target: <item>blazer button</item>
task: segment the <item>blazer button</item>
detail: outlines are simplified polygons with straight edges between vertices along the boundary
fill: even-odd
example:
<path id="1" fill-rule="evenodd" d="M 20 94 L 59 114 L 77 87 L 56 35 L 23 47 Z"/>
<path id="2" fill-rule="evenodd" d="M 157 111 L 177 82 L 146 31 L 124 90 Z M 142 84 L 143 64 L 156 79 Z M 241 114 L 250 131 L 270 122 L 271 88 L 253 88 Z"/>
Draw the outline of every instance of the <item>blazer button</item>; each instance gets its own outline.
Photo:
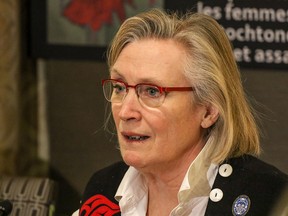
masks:
<path id="1" fill-rule="evenodd" d="M 229 164 L 222 164 L 219 168 L 219 174 L 223 177 L 228 177 L 232 174 L 233 170 L 232 166 Z"/>
<path id="2" fill-rule="evenodd" d="M 221 189 L 217 188 L 213 189 L 210 193 L 210 196 L 209 196 L 212 201 L 215 202 L 219 202 L 223 197 L 223 193 Z"/>

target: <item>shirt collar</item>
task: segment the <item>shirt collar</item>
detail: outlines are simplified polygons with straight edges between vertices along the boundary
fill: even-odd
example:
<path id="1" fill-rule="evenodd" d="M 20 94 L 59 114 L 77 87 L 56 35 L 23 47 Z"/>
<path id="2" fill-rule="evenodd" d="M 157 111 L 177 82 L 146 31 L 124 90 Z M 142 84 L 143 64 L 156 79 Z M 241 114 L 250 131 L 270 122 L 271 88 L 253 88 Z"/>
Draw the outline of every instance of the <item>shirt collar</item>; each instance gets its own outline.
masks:
<path id="1" fill-rule="evenodd" d="M 212 164 L 210 158 L 210 149 L 208 142 L 191 164 L 183 180 L 182 184 L 178 193 L 178 198 L 179 202 L 187 202 L 195 197 L 209 196 L 210 191 L 217 174 L 218 165 Z M 125 195 L 125 200 L 130 200 L 129 197 L 134 197 L 133 199 L 136 203 L 145 196 L 147 197 L 148 190 L 143 177 L 140 172 L 133 167 L 129 167 L 122 180 L 115 195 L 115 199 L 119 202 Z"/>
<path id="2" fill-rule="evenodd" d="M 209 144 L 207 143 L 198 155 L 191 164 L 184 178 L 178 194 L 178 198 L 179 202 L 183 202 L 195 197 L 208 196 L 211 190 L 214 181 L 217 174 L 218 166 L 215 164 L 211 163 L 210 150 Z"/>
<path id="3" fill-rule="evenodd" d="M 144 180 L 143 177 L 140 172 L 135 169 L 135 168 L 130 166 L 124 176 L 121 182 L 115 195 L 115 199 L 119 202 L 119 204 L 121 211 L 125 216 L 127 212 L 128 213 L 130 213 L 127 215 L 133 215 L 133 212 L 140 212 L 143 213 L 139 215 L 145 215 L 148 201 L 148 188 L 147 188 Z"/>
<path id="4" fill-rule="evenodd" d="M 140 172 L 135 169 L 134 167 L 130 166 L 124 176 L 119 186 L 115 196 L 115 199 L 119 202 L 123 195 L 124 194 L 128 196 L 132 195 L 135 196 L 135 195 L 141 197 L 141 194 L 146 193 L 147 189 L 146 185 L 144 182 L 143 176 L 142 176 Z"/>

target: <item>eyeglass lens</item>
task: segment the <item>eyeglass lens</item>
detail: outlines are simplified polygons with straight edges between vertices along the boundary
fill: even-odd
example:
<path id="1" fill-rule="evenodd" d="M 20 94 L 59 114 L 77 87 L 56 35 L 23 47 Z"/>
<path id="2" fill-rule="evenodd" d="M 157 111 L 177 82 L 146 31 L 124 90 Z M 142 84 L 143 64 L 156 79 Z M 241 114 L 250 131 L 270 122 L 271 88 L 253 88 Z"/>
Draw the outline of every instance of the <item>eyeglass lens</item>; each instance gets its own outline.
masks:
<path id="1" fill-rule="evenodd" d="M 126 84 L 118 81 L 112 80 L 106 80 L 103 84 L 103 89 L 105 98 L 109 101 L 113 103 L 121 103 L 127 94 L 128 92 L 128 88 L 135 88 L 139 101 L 150 107 L 155 107 L 160 106 L 163 102 L 165 97 L 163 93 L 157 86 L 150 85 L 144 84 L 139 84 L 135 86 L 129 86 Z"/>

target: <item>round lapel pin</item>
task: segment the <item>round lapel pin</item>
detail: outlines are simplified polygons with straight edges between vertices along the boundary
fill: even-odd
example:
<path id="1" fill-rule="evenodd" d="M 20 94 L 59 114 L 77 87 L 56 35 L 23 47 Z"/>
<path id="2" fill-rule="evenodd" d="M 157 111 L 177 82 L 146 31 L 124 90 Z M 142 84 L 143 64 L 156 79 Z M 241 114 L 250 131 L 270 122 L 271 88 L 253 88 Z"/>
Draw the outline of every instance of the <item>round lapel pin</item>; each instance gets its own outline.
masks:
<path id="1" fill-rule="evenodd" d="M 233 215 L 236 216 L 242 216 L 246 215 L 249 210 L 251 202 L 248 196 L 244 195 L 241 195 L 237 197 L 233 203 L 232 210 Z"/>

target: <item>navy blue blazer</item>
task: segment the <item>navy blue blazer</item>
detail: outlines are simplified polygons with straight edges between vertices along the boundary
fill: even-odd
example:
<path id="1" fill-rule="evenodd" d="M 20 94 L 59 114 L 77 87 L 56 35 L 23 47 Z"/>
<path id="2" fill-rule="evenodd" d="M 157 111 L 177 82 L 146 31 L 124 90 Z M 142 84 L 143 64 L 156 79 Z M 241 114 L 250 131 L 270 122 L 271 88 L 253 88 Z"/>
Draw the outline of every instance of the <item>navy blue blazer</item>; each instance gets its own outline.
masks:
<path id="1" fill-rule="evenodd" d="M 206 211 L 204 216 L 250 216 L 264 216 L 273 215 L 272 211 L 277 201 L 286 190 L 288 185 L 288 179 L 287 175 L 283 173 L 276 168 L 252 156 L 247 155 L 227 160 L 224 164 L 230 164 L 233 169 L 232 175 L 225 177 L 218 173 L 211 191 L 220 189 L 223 196 L 220 200 L 216 202 L 209 199 Z M 89 181 L 84 192 L 80 212 L 80 216 L 97 215 L 111 215 L 121 215 L 118 202 L 113 198 L 123 177 L 129 167 L 123 162 L 118 162 L 95 173 Z"/>

